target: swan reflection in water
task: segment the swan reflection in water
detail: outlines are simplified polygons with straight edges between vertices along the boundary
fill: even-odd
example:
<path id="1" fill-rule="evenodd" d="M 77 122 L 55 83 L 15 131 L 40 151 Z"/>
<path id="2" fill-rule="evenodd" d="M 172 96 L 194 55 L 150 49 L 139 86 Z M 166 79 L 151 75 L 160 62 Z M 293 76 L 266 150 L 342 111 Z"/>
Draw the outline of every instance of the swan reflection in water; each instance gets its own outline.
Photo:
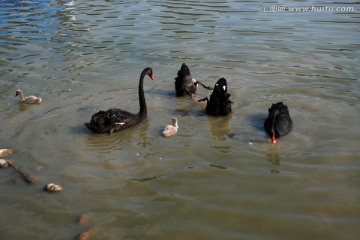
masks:
<path id="1" fill-rule="evenodd" d="M 269 148 L 267 154 L 267 158 L 270 163 L 272 163 L 273 166 L 276 167 L 280 165 L 280 162 L 281 158 L 277 150 L 277 145 L 275 144 L 269 144 Z M 273 168 L 270 172 L 276 174 L 281 172 L 278 169 L 274 168 Z"/>
<path id="2" fill-rule="evenodd" d="M 131 143 L 135 144 L 144 148 L 148 147 L 149 143 L 148 134 L 149 123 L 147 118 L 138 125 L 132 128 L 126 129 L 120 132 L 117 132 L 113 134 L 106 133 L 104 134 L 87 134 L 85 138 L 85 142 L 87 147 L 92 150 L 103 150 L 105 151 L 117 149 L 125 149 L 128 144 Z M 134 139 L 137 139 L 136 143 Z"/>
<path id="3" fill-rule="evenodd" d="M 219 144 L 211 147 L 220 151 L 224 153 L 228 153 L 231 147 L 231 145 L 226 143 L 227 139 L 232 137 L 230 133 L 229 135 L 229 123 L 232 115 L 230 113 L 228 116 L 224 117 L 209 117 L 210 129 L 211 135 L 212 133 L 213 140 L 218 141 L 219 141 Z"/>

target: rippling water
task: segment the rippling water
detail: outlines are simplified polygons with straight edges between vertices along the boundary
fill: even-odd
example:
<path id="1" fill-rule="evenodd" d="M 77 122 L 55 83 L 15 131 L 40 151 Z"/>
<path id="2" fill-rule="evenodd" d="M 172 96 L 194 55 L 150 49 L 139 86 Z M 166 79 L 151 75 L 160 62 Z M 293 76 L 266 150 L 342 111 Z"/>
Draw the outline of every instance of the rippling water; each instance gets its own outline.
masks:
<path id="1" fill-rule="evenodd" d="M 360 18 L 358 1 L 274 1 L 263 3 L 259 1 L 81 1 L 1 1 L 0 12 L 0 106 L 0 148 L 12 148 L 16 152 L 8 157 L 17 168 L 39 179 L 39 184 L 27 184 L 11 169 L 0 169 L 0 239 L 76 239 L 80 233 L 90 230 L 95 234 L 90 239 L 355 239 L 360 233 L 359 180 L 360 135 L 358 124 L 360 118 L 359 95 Z M 212 86 L 221 76 L 227 78 L 234 112 L 227 117 L 208 117 L 204 112 L 205 105 L 186 98 L 175 98 L 174 78 L 183 61 L 187 63 L 194 78 Z M 133 112 L 138 110 L 137 84 L 140 73 L 148 65 L 155 70 L 156 81 L 145 80 L 145 91 L 148 107 L 148 118 L 138 126 L 113 135 L 93 135 L 83 126 L 97 110 L 120 106 Z M 289 107 L 295 125 L 292 133 L 271 145 L 262 128 L 270 104 L 283 100 Z M 350 6 L 352 12 L 271 12 L 269 6 Z M 20 105 L 14 95 L 17 88 L 23 89 L 26 95 L 39 95 L 45 100 L 41 105 Z M 172 115 L 179 118 L 178 136 L 165 139 L 160 136 L 162 128 L 171 122 Z M 49 182 L 61 184 L 65 189 L 60 193 L 48 194 L 41 189 Z M 83 213 L 90 216 L 89 222 L 79 225 L 78 220 Z M 198 97 L 209 96 L 208 90 L 199 88 Z"/>

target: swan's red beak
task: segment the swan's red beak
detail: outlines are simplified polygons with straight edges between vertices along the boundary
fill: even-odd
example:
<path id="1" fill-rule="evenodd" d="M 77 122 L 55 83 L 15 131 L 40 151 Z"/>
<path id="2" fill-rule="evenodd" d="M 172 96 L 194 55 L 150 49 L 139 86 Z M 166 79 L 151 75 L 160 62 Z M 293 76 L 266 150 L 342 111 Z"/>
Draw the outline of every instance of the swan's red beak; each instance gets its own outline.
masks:
<path id="1" fill-rule="evenodd" d="M 154 80 L 154 73 L 152 73 L 150 78 L 153 80 Z"/>
<path id="2" fill-rule="evenodd" d="M 274 134 L 273 134 L 271 138 L 272 143 L 276 143 L 277 141 Z"/>

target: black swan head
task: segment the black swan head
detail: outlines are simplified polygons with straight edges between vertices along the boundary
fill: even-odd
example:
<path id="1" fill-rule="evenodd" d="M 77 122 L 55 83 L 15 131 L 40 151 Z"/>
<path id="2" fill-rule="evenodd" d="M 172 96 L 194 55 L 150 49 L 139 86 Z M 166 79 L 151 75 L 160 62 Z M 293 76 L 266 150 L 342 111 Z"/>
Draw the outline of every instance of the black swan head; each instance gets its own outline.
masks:
<path id="1" fill-rule="evenodd" d="M 209 115 L 220 116 L 224 116 L 228 115 L 231 111 L 231 107 L 232 101 L 229 100 L 230 95 L 227 91 L 227 82 L 225 78 L 220 78 L 216 83 L 213 90 L 212 94 L 211 94 L 206 107 L 206 111 Z"/>
<path id="2" fill-rule="evenodd" d="M 143 81 L 145 76 L 148 75 L 154 81 L 154 73 L 151 67 L 146 67 L 142 72 L 140 76 L 138 90 L 139 101 L 140 109 L 137 114 L 131 113 L 127 111 L 116 108 L 112 108 L 105 111 L 100 111 L 92 115 L 91 119 L 89 123 L 85 123 L 85 126 L 94 132 L 99 133 L 110 133 L 128 128 L 134 126 L 138 124 L 147 117 L 147 109 L 143 87 Z"/>
<path id="3" fill-rule="evenodd" d="M 272 104 L 272 105 L 268 110 L 268 116 L 265 120 L 264 124 L 264 128 L 266 132 L 271 139 L 272 143 L 276 143 L 278 138 L 287 134 L 291 131 L 293 127 L 293 123 L 291 117 L 290 119 L 289 111 L 287 105 L 283 104 L 283 102 L 277 102 L 276 104 Z"/>
<path id="4" fill-rule="evenodd" d="M 154 72 L 152 68 L 148 67 L 144 69 L 143 72 L 144 73 L 148 75 L 151 79 L 152 80 L 154 80 Z"/>

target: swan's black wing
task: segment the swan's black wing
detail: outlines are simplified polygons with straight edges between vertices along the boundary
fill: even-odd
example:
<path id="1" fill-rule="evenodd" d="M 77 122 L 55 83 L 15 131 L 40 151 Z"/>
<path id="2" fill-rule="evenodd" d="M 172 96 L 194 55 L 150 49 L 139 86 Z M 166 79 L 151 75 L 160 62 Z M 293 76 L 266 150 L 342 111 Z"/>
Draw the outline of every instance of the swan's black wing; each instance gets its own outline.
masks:
<path id="1" fill-rule="evenodd" d="M 291 118 L 290 117 L 288 112 L 284 113 L 285 112 L 280 112 L 277 116 L 275 123 L 275 133 L 277 137 L 283 136 L 287 134 L 291 131 L 293 127 L 293 123 Z"/>
<path id="2" fill-rule="evenodd" d="M 186 76 L 179 80 L 176 80 L 175 84 L 176 96 L 183 96 L 188 95 L 190 96 L 196 92 L 197 87 L 191 76 Z"/>
<path id="3" fill-rule="evenodd" d="M 177 77 L 175 77 L 175 85 L 176 95 L 179 96 L 189 95 L 191 97 L 192 94 L 196 92 L 197 84 L 197 83 L 192 77 L 190 71 L 188 67 L 184 62 L 177 74 Z"/>
<path id="4" fill-rule="evenodd" d="M 287 134 L 291 131 L 293 127 L 293 123 L 291 117 L 290 119 L 289 111 L 287 105 L 283 104 L 283 102 L 279 102 L 277 103 L 272 105 L 269 109 L 269 114 L 264 123 L 264 128 L 267 134 L 271 137 L 274 132 L 276 138 L 279 138 Z"/>
<path id="5" fill-rule="evenodd" d="M 91 130 L 97 133 L 111 133 L 117 131 L 136 125 L 139 121 L 137 115 L 120 109 L 112 108 L 106 111 L 100 111 L 92 116 L 90 123 L 85 123 L 85 126 Z"/>

